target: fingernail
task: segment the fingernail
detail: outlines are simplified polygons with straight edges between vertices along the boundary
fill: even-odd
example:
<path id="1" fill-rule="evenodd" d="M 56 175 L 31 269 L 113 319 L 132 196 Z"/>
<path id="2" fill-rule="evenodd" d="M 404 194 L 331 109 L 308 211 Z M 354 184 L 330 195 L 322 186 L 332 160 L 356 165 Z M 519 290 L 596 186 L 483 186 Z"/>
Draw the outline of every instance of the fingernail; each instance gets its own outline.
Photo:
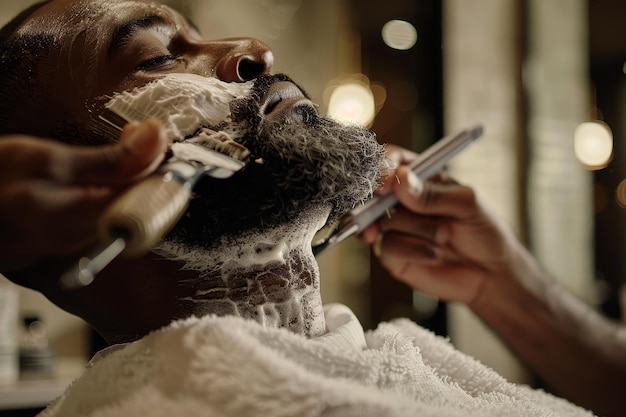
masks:
<path id="1" fill-rule="evenodd" d="M 407 175 L 407 180 L 408 186 L 412 194 L 416 195 L 420 195 L 422 193 L 424 186 L 423 182 L 419 179 L 415 173 L 411 172 Z"/>
<path id="2" fill-rule="evenodd" d="M 140 122 L 136 121 L 131 121 L 124 126 L 120 136 L 120 141 L 122 142 L 128 140 L 129 136 L 131 136 L 137 129 L 140 125 Z"/>

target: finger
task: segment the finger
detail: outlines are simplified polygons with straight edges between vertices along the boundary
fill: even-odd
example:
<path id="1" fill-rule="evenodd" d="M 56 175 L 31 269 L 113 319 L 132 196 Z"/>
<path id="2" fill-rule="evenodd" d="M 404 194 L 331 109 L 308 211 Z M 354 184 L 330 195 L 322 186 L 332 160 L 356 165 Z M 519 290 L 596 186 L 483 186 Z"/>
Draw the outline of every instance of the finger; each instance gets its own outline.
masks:
<path id="1" fill-rule="evenodd" d="M 470 302 L 479 291 L 482 280 L 480 270 L 472 265 L 466 265 L 448 256 L 445 249 L 433 245 L 427 241 L 400 234 L 388 234 L 383 237 L 377 250 L 382 264 L 395 278 L 420 291 L 450 301 Z"/>
<path id="2" fill-rule="evenodd" d="M 0 211 L 3 219 L 18 219 L 17 224 L 4 224 L 3 231 L 0 235 L 0 246 L 4 255 L 37 257 L 64 254 L 80 249 L 95 239 L 97 219 L 114 194 L 114 190 L 105 187 L 61 186 L 44 181 L 39 181 L 12 187 L 6 187 L 2 195 L 12 200 L 13 206 L 21 208 L 19 213 L 10 212 L 7 207 Z M 19 222 L 23 218 L 28 218 L 28 222 Z"/>
<path id="3" fill-rule="evenodd" d="M 458 302 L 468 304 L 472 302 L 480 291 L 481 281 L 471 274 L 469 274 L 466 267 L 459 265 L 447 265 L 431 266 L 409 259 L 401 259 L 397 258 L 393 261 L 390 257 L 384 266 L 388 269 L 393 277 L 406 284 L 410 287 L 426 294 L 439 298 L 445 301 Z M 399 272 L 394 272 L 392 267 L 388 266 L 390 262 L 395 262 L 401 265 Z"/>
<path id="4" fill-rule="evenodd" d="M 450 233 L 446 220 L 438 217 L 428 216 L 420 216 L 402 207 L 396 207 L 391 213 L 389 217 L 383 217 L 379 222 L 380 232 L 385 233 L 395 231 L 425 239 L 439 245 L 443 245 L 448 240 Z"/>
<path id="5" fill-rule="evenodd" d="M 368 244 L 373 244 L 379 236 L 380 232 L 380 228 L 378 223 L 373 223 L 362 231 L 358 236 L 362 241 Z"/>
<path id="6" fill-rule="evenodd" d="M 24 186 L 24 192 L 30 200 L 30 207 L 34 207 L 41 212 L 72 212 L 82 214 L 82 210 L 73 211 L 76 209 L 81 209 L 82 206 L 87 207 L 106 205 L 117 193 L 118 189 L 114 187 L 91 185 L 61 185 L 41 180 L 31 182 Z"/>
<path id="7" fill-rule="evenodd" d="M 115 144 L 95 147 L 74 147 L 66 146 L 63 152 L 57 152 L 54 167 L 53 176 L 60 181 L 69 184 L 114 184 L 125 183 L 142 176 L 154 170 L 163 160 L 167 146 L 167 140 L 164 130 L 158 122 L 150 120 L 135 124 L 131 123 L 123 131 L 119 143 Z"/>
<path id="8" fill-rule="evenodd" d="M 429 179 L 429 181 L 442 184 L 455 185 L 460 185 L 460 183 L 450 176 L 448 172 L 444 171 L 443 171 Z"/>
<path id="9" fill-rule="evenodd" d="M 398 167 L 403 165 L 407 165 L 411 163 L 417 159 L 418 155 L 417 153 L 411 151 L 396 145 L 391 144 L 387 144 L 385 147 L 385 152 L 386 158 L 390 161 L 393 166 Z"/>
<path id="10" fill-rule="evenodd" d="M 395 172 L 398 167 L 412 163 L 418 156 L 418 154 L 393 144 L 387 144 L 385 147 L 385 157 L 387 164 L 387 169 L 385 169 L 382 175 L 383 183 L 377 190 L 377 194 L 386 194 L 392 190 L 394 182 L 398 181 Z"/>
<path id="11" fill-rule="evenodd" d="M 451 181 L 439 183 L 429 181 L 425 182 L 420 181 L 418 177 L 406 167 L 400 167 L 397 172 L 399 183 L 393 188 L 396 194 L 400 203 L 413 212 L 421 214 L 436 215 L 455 218 L 459 219 L 468 218 L 476 215 L 478 208 L 475 193 L 471 188 L 457 184 Z"/>
<path id="12" fill-rule="evenodd" d="M 377 246 L 375 252 L 383 259 L 410 259 L 433 265 L 439 263 L 442 255 L 437 246 L 432 241 L 415 236 L 408 235 L 400 232 L 390 232 L 385 234 L 381 234 L 375 244 Z M 397 272 L 397 267 L 392 269 Z"/>
<path id="13" fill-rule="evenodd" d="M 389 173 L 384 173 L 381 178 L 382 182 L 380 186 L 375 190 L 375 194 L 380 195 L 384 195 L 392 192 L 395 185 L 400 181 L 394 171 L 390 171 Z"/>

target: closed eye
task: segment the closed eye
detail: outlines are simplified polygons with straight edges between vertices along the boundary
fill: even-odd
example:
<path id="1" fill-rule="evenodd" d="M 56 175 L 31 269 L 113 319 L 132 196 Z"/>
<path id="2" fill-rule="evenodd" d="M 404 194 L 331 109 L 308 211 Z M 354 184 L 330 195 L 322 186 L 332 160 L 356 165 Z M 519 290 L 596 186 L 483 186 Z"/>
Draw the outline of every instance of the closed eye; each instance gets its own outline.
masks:
<path id="1" fill-rule="evenodd" d="M 169 54 L 171 55 L 165 55 L 156 57 L 144 62 L 137 67 L 137 70 L 142 71 L 148 71 L 162 68 L 164 66 L 173 62 L 177 60 L 178 56 Z"/>

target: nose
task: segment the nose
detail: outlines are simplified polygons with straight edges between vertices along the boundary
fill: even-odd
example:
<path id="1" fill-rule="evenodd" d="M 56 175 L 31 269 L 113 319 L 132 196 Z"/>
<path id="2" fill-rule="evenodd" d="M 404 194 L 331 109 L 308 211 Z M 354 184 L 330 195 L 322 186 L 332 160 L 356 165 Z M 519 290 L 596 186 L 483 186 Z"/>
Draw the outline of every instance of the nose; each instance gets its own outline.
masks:
<path id="1" fill-rule="evenodd" d="M 244 82 L 252 80 L 262 74 L 269 73 L 273 65 L 274 61 L 273 53 L 267 45 L 258 40 L 250 38 L 238 38 L 220 41 L 226 45 L 226 51 L 216 64 L 215 73 L 220 80 L 228 82 Z"/>

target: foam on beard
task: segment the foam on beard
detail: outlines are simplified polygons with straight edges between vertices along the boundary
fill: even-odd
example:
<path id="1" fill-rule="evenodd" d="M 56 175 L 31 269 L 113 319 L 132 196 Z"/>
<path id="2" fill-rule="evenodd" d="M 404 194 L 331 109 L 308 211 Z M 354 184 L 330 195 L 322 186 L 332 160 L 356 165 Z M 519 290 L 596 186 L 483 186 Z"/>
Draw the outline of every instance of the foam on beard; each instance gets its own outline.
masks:
<path id="1" fill-rule="evenodd" d="M 178 302 L 197 315 L 214 314 L 220 316 L 237 316 L 252 319 L 268 327 L 284 327 L 296 333 L 313 337 L 325 334 L 325 321 L 322 313 L 322 301 L 319 289 L 319 267 L 312 253 L 310 243 L 316 230 L 323 226 L 329 210 L 319 207 L 304 211 L 296 221 L 263 231 L 245 232 L 236 236 L 223 236 L 216 247 L 207 250 L 172 239 L 166 239 L 159 244 L 155 252 L 167 258 L 183 262 L 185 270 L 199 271 L 204 279 L 178 283 L 182 286 L 191 286 L 188 295 L 177 298 Z M 239 295 L 244 288 L 244 298 L 233 299 L 228 292 L 232 289 Z M 224 293 L 218 298 L 207 296 L 216 291 Z M 219 287 L 213 286 L 216 280 Z"/>
<path id="2" fill-rule="evenodd" d="M 265 75 L 256 79 L 250 100 L 242 100 L 233 107 L 232 122 L 218 127 L 226 132 L 247 130 L 247 134 L 238 138 L 238 142 L 247 148 L 254 157 L 264 160 L 262 165 L 250 164 L 242 171 L 226 181 L 204 180 L 195 187 L 197 196 L 191 203 L 189 211 L 174 231 L 181 240 L 209 247 L 222 235 L 237 233 L 257 227 L 271 228 L 282 223 L 293 221 L 300 212 L 308 207 L 323 204 L 332 208 L 331 215 L 335 218 L 368 199 L 377 186 L 384 163 L 382 148 L 377 142 L 373 133 L 363 128 L 343 125 L 317 114 L 311 106 L 298 107 L 298 114 L 306 117 L 293 119 L 286 117 L 279 119 L 261 116 L 259 102 L 273 82 L 289 80 L 285 75 L 273 76 Z"/>
<path id="3" fill-rule="evenodd" d="M 104 106 L 129 120 L 140 120 L 148 117 L 157 119 L 164 124 L 167 137 L 171 143 L 179 141 L 193 134 L 202 126 L 212 126 L 221 124 L 231 119 L 231 105 L 234 101 L 247 98 L 251 93 L 253 86 L 253 82 L 240 83 L 227 83 L 214 78 L 209 78 L 193 74 L 178 73 L 167 75 L 144 86 L 116 94 Z"/>
<path id="4" fill-rule="evenodd" d="M 261 236 L 278 236 L 269 240 L 273 242 L 283 241 L 282 234 L 288 235 L 295 245 L 310 244 L 309 234 L 297 226 L 301 213 L 316 207 L 331 208 L 334 215 L 347 211 L 370 196 L 377 183 L 383 159 L 380 146 L 371 132 L 359 128 L 343 126 L 315 114 L 311 115 L 309 123 L 269 122 L 260 116 L 259 101 L 273 82 L 288 80 L 286 75 L 264 75 L 249 83 L 226 83 L 216 79 L 189 74 L 171 74 L 139 88 L 116 94 L 105 106 L 132 120 L 148 116 L 160 120 L 165 126 L 170 142 L 175 142 L 193 135 L 201 127 L 208 127 L 244 145 L 266 162 L 261 166 L 254 164 L 227 180 L 206 179 L 195 186 L 197 197 L 193 200 L 187 213 L 170 236 L 168 247 L 173 256 L 179 256 L 182 247 L 188 254 L 196 247 L 202 248 L 202 253 L 227 250 L 223 240 L 245 235 L 250 242 L 263 241 L 255 233 L 261 232 Z M 197 270 L 205 270 L 216 262 L 210 255 L 205 268 L 198 267 L 199 262 L 194 254 L 188 261 Z M 252 244 L 244 252 L 255 255 L 258 260 L 259 248 Z M 272 229 L 281 230 L 277 235 Z"/>
<path id="5" fill-rule="evenodd" d="M 153 252 L 170 259 L 184 262 L 183 269 L 209 273 L 219 270 L 225 272 L 261 268 L 272 264 L 283 265 L 287 263 L 291 255 L 296 255 L 301 259 L 308 259 L 312 268 L 312 273 L 317 273 L 317 264 L 312 254 L 311 243 L 316 232 L 324 226 L 330 209 L 321 205 L 307 208 L 293 221 L 281 224 L 275 227 L 242 232 L 238 234 L 222 236 L 217 244 L 208 249 L 184 242 L 179 239 L 166 238 L 157 245 Z"/>
<path id="6" fill-rule="evenodd" d="M 233 136 L 246 134 L 242 123 L 232 123 L 231 107 L 234 101 L 249 99 L 255 82 L 237 83 L 227 83 L 220 80 L 187 73 L 175 73 L 151 82 L 141 87 L 115 94 L 104 106 L 130 121 L 149 117 L 157 119 L 164 125 L 167 138 L 171 144 L 187 138 L 197 132 L 200 127 L 220 125 L 228 129 L 219 133 Z M 233 268 L 246 267 L 276 262 L 285 263 L 285 257 L 292 249 L 301 245 L 309 238 L 309 233 L 303 236 L 301 227 L 295 223 L 285 228 L 277 228 L 269 234 L 250 233 L 244 238 L 239 237 L 240 244 L 234 246 L 224 238 L 222 244 L 216 245 L 216 250 L 210 252 L 179 240 L 165 239 L 155 248 L 155 252 L 172 259 L 184 261 L 187 269 L 199 271 L 209 271 L 228 260 L 237 262 L 228 264 Z"/>

